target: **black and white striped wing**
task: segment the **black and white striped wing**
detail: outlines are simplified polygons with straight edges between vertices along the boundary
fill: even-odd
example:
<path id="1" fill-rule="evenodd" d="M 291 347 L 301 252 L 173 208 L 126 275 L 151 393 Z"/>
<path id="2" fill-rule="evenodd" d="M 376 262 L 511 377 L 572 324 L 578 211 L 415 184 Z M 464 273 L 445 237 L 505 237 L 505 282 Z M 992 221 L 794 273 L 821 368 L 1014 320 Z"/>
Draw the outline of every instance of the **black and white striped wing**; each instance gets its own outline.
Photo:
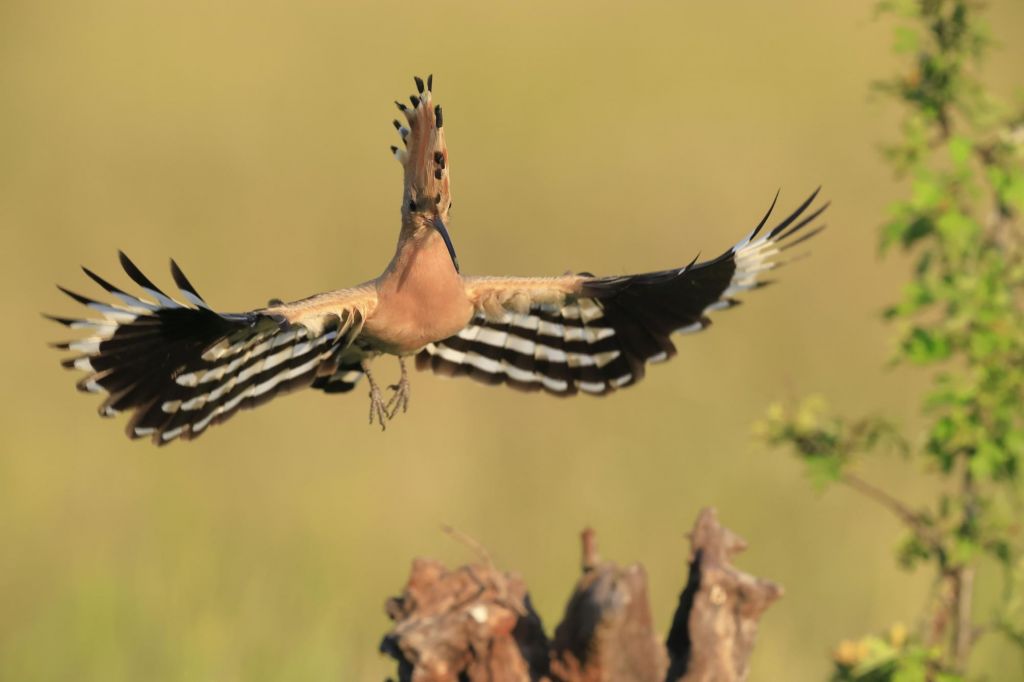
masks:
<path id="1" fill-rule="evenodd" d="M 781 265 L 778 254 L 816 234 L 823 226 L 806 229 L 828 205 L 809 211 L 818 191 L 767 233 L 763 229 L 776 202 L 747 238 L 715 259 L 670 270 L 618 277 L 566 276 L 562 278 L 479 278 L 466 281 L 478 311 L 468 326 L 454 336 L 428 346 L 417 356 L 417 367 L 448 376 L 467 376 L 490 385 L 504 384 L 526 391 L 542 390 L 562 397 L 582 392 L 599 396 L 638 382 L 644 375 L 646 364 L 667 360 L 677 352 L 671 336 L 699 331 L 710 325 L 708 313 L 738 305 L 737 294 L 766 285 L 765 273 Z"/>
<path id="2" fill-rule="evenodd" d="M 283 393 L 312 384 L 319 375 L 331 375 L 337 368 L 333 363 L 346 327 L 337 316 L 316 331 L 264 309 L 240 314 L 221 314 L 211 310 L 172 260 L 172 274 L 187 304 L 179 303 L 163 293 L 122 253 L 119 258 L 126 272 L 154 301 L 130 295 L 86 269 L 86 274 L 121 302 L 113 305 L 96 301 L 61 288 L 70 297 L 99 314 L 97 319 L 50 318 L 70 328 L 89 330 L 90 337 L 54 345 L 79 354 L 62 362 L 63 366 L 87 373 L 77 388 L 107 396 L 98 410 L 102 416 L 133 412 L 126 431 L 131 438 L 150 437 L 158 444 L 197 437 L 211 425 L 225 421 L 241 409 L 255 407 Z"/>
<path id="3" fill-rule="evenodd" d="M 319 376 L 312 382 L 312 388 L 321 390 L 327 393 L 346 393 L 354 389 L 365 374 L 361 362 L 342 362 L 334 373 L 324 376 Z"/>
<path id="4" fill-rule="evenodd" d="M 446 376 L 466 376 L 490 385 L 505 384 L 524 391 L 544 390 L 556 395 L 574 395 L 579 391 L 600 394 L 634 382 L 637 377 L 628 356 L 623 354 L 621 340 L 616 338 L 614 328 L 604 325 L 602 308 L 594 299 L 582 298 L 561 305 L 541 304 L 533 306 L 526 312 L 506 312 L 499 316 L 478 312 L 468 326 L 454 336 L 428 346 L 417 355 L 417 367 Z"/>

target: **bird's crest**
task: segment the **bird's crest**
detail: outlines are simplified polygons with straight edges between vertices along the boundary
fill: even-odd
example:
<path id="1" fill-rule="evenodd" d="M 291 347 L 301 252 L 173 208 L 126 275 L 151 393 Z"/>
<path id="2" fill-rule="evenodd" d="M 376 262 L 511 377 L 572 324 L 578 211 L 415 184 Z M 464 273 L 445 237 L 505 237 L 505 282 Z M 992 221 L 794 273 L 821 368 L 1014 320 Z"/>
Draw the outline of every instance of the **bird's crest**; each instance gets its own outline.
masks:
<path id="1" fill-rule="evenodd" d="M 444 137 L 442 108 L 432 102 L 432 75 L 425 81 L 418 77 L 414 78 L 418 93 L 409 97 L 409 105 L 396 101 L 396 105 L 404 115 L 405 123 L 395 120 L 394 125 L 401 136 L 404 147 L 391 146 L 392 153 L 404 167 L 403 216 L 408 218 L 417 213 L 438 216 L 445 222 L 451 204 L 450 193 L 450 171 L 448 165 L 448 153 Z"/>

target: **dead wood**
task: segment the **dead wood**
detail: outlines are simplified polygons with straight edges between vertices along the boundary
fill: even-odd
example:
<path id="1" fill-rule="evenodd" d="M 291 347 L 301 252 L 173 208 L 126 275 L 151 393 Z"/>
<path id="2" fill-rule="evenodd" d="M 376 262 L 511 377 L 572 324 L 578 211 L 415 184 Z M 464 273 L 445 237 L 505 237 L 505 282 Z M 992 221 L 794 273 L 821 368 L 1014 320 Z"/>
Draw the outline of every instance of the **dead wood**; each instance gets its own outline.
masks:
<path id="1" fill-rule="evenodd" d="M 761 613 L 782 594 L 781 586 L 736 570 L 729 560 L 747 546 L 741 538 L 719 524 L 714 509 L 701 510 L 690 536 L 691 550 L 688 579 L 679 599 L 667 640 L 662 642 L 653 625 L 649 603 L 646 570 L 639 563 L 623 567 L 598 558 L 595 535 L 589 528 L 582 534 L 582 572 L 567 603 L 561 622 L 550 641 L 530 603 L 526 586 L 517 575 L 497 569 L 480 548 L 481 562 L 451 570 L 434 560 L 416 559 L 403 594 L 388 601 L 386 609 L 395 625 L 381 643 L 381 650 L 396 660 L 400 682 L 725 682 L 746 680 Z"/>
<path id="2" fill-rule="evenodd" d="M 666 644 L 671 660 L 667 680 L 687 682 L 727 682 L 746 680 L 761 616 L 768 607 L 784 593 L 781 586 L 768 580 L 752 576 L 733 567 L 729 560 L 747 548 L 747 544 L 741 537 L 720 524 L 714 509 L 706 508 L 701 511 L 690 535 L 691 552 L 688 582 L 681 595 Z"/>

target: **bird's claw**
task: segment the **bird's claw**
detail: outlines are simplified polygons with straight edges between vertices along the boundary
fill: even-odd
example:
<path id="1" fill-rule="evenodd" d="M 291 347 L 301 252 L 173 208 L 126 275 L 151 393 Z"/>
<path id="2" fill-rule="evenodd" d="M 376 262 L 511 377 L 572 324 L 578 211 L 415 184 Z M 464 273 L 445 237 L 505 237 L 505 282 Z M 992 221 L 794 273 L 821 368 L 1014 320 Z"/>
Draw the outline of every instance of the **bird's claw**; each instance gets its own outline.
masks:
<path id="1" fill-rule="evenodd" d="M 388 405 L 384 401 L 381 392 L 375 383 L 371 383 L 369 395 L 370 399 L 369 424 L 373 425 L 375 421 L 379 422 L 382 431 L 386 430 L 386 421 L 390 420 L 391 416 L 388 412 Z"/>
<path id="2" fill-rule="evenodd" d="M 370 403 L 369 422 L 372 426 L 375 421 L 380 424 L 382 431 L 386 430 L 386 423 L 394 418 L 401 407 L 402 412 L 406 412 L 408 408 L 410 392 L 410 384 L 403 358 L 399 358 L 401 373 L 399 382 L 388 387 L 393 393 L 387 402 L 384 401 L 383 396 L 367 365 L 363 364 L 363 371 L 370 385 Z"/>
<path id="3" fill-rule="evenodd" d="M 399 361 L 401 374 L 399 382 L 388 387 L 394 392 L 385 408 L 388 413 L 388 418 L 392 419 L 397 413 L 400 407 L 403 413 L 407 411 L 409 402 L 410 390 L 410 384 L 404 358 L 399 357 Z"/>
<path id="4" fill-rule="evenodd" d="M 389 419 L 394 419 L 400 407 L 403 413 L 407 412 L 409 403 L 410 387 L 410 382 L 403 376 L 401 381 L 388 387 L 393 393 L 385 407 Z"/>

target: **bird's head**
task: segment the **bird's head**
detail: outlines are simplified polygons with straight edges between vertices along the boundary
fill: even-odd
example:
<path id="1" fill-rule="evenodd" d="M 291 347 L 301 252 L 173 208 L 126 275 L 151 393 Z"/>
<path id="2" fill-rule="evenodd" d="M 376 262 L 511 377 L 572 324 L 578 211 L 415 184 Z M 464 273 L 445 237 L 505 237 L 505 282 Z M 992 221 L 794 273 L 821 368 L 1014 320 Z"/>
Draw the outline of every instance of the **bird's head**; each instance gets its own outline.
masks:
<path id="1" fill-rule="evenodd" d="M 457 271 L 458 263 L 447 228 L 451 205 L 450 172 L 443 128 L 443 114 L 440 106 L 432 103 L 432 76 L 425 81 L 415 77 L 418 94 L 409 97 L 410 105 L 395 102 L 406 118 L 405 124 L 395 120 L 394 124 L 402 139 L 405 148 L 391 147 L 393 155 L 404 167 L 404 187 L 402 212 L 404 225 L 415 233 L 421 233 L 427 230 L 436 230 L 444 240 Z"/>

